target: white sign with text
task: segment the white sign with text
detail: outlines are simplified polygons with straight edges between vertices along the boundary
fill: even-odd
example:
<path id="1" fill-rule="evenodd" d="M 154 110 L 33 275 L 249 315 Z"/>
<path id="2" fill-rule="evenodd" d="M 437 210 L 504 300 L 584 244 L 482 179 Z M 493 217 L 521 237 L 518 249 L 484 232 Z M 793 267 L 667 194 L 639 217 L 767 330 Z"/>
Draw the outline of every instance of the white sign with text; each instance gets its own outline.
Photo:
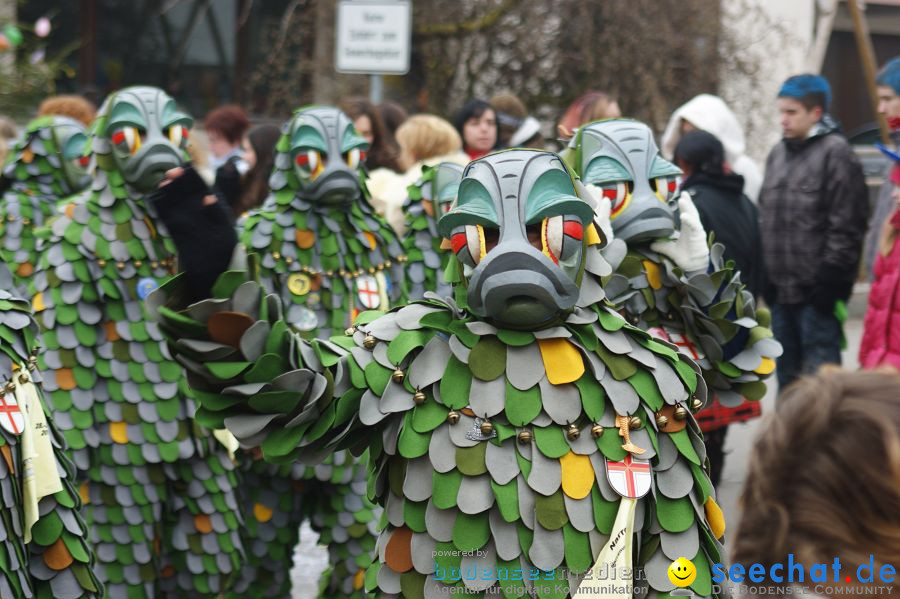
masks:
<path id="1" fill-rule="evenodd" d="M 398 1 L 342 0 L 338 4 L 337 10 L 335 67 L 338 72 L 349 73 L 374 73 L 404 74 L 409 70 L 412 11 L 410 1 Z"/>

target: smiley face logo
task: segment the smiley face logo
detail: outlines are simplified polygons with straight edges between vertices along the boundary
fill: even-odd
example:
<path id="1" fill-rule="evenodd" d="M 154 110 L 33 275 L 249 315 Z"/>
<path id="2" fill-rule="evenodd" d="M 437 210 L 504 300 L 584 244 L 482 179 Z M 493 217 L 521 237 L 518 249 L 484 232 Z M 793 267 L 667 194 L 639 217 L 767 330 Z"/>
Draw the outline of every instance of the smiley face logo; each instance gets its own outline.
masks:
<path id="1" fill-rule="evenodd" d="M 692 562 L 687 559 L 682 557 L 674 561 L 670 566 L 667 573 L 670 581 L 677 587 L 685 587 L 693 583 L 696 577 L 696 568 Z"/>

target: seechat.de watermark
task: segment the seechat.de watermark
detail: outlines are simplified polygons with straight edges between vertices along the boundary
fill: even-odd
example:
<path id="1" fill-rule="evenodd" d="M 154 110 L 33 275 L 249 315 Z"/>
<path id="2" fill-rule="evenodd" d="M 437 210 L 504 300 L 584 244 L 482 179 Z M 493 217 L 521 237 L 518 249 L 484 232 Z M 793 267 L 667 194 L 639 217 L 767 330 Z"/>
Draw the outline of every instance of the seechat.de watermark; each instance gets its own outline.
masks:
<path id="1" fill-rule="evenodd" d="M 808 567 L 794 561 L 794 554 L 789 554 L 786 563 L 775 563 L 767 567 L 759 563 L 747 565 L 736 563 L 728 566 L 718 563 L 712 565 L 713 594 L 717 594 L 726 586 L 741 596 L 764 594 L 795 595 L 811 594 L 831 596 L 844 595 L 854 596 L 865 595 L 891 595 L 897 575 L 895 566 L 887 564 L 875 567 L 874 555 L 870 555 L 868 562 L 855 567 L 844 567 L 836 556 L 831 563 L 813 564 Z M 672 563 L 668 572 L 670 581 L 682 590 L 679 594 L 692 595 L 687 588 L 696 580 L 696 568 L 687 558 L 680 558 Z"/>

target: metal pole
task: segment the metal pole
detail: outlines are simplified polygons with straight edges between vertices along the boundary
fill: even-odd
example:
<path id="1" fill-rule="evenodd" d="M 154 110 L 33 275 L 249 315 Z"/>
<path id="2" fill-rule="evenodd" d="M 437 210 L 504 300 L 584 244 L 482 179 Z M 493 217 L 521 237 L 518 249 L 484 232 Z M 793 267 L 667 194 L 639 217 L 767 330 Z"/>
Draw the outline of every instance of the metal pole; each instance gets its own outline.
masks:
<path id="1" fill-rule="evenodd" d="M 383 79 L 381 74 L 370 74 L 369 100 L 374 104 L 380 104 L 383 100 Z"/>
<path id="2" fill-rule="evenodd" d="M 886 145 L 890 144 L 889 131 L 884 117 L 878 113 L 878 98 L 875 80 L 876 74 L 876 66 L 873 47 L 861 6 L 865 6 L 863 0 L 848 0 L 847 5 L 853 21 L 856 42 L 862 65 L 865 81 L 875 118 L 880 130 L 882 142 Z"/>

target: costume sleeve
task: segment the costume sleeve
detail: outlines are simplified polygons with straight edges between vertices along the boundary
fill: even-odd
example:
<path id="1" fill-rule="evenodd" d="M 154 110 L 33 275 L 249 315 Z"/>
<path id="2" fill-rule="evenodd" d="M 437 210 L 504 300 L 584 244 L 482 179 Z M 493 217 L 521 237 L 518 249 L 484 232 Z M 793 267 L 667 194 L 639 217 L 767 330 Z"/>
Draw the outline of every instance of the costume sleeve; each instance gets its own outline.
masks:
<path id="1" fill-rule="evenodd" d="M 709 272 L 688 276 L 667 264 L 667 277 L 673 280 L 677 293 L 669 296 L 669 300 L 680 304 L 676 311 L 684 322 L 687 350 L 697 352 L 699 357 L 691 355 L 699 362 L 708 386 L 715 391 L 722 404 L 731 407 L 739 405 L 744 399 L 759 400 L 764 396 L 766 389 L 765 381 L 774 371 L 776 358 L 783 351 L 769 328 L 769 314 L 767 310 L 758 310 L 752 295 L 741 282 L 740 273 L 735 270 L 733 262 L 726 263 L 723 258 L 724 245 L 716 243 L 711 246 Z"/>
<path id="2" fill-rule="evenodd" d="M 260 447 L 267 459 L 278 462 L 302 458 L 308 462 L 320 461 L 335 451 L 354 445 L 349 435 L 359 424 L 355 411 L 335 411 L 358 400 L 367 381 L 352 358 L 351 349 L 355 342 L 352 336 L 337 337 L 332 341 L 306 341 L 285 323 L 279 296 L 264 293 L 263 288 L 243 271 L 226 271 L 212 288 L 212 298 L 191 304 L 182 310 L 177 305 L 186 285 L 185 274 L 176 275 L 148 298 L 148 312 L 159 320 L 161 329 L 168 339 L 171 353 L 187 372 L 187 380 L 200 405 L 196 415 L 196 421 L 212 428 L 228 428 L 244 447 Z M 360 314 L 362 322 L 381 313 Z"/>

